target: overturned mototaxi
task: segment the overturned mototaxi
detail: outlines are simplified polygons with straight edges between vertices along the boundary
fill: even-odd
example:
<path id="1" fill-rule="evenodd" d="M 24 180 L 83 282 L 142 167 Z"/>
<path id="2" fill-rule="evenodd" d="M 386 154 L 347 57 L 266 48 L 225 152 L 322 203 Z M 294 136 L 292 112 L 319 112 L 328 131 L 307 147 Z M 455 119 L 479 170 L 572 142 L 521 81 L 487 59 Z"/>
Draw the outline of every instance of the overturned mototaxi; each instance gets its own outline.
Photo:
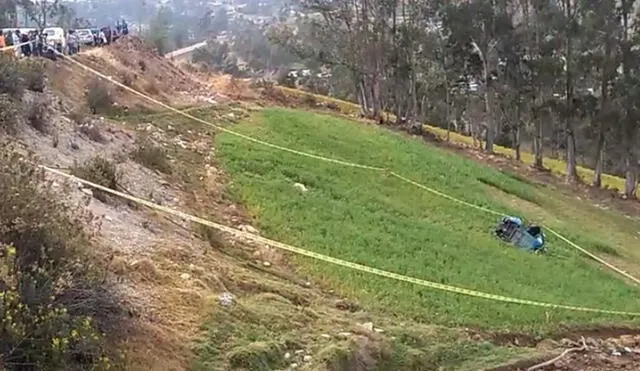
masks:
<path id="1" fill-rule="evenodd" d="M 541 228 L 535 225 L 526 226 L 520 218 L 511 216 L 505 216 L 494 230 L 497 237 L 504 241 L 514 245 L 519 248 L 533 252 L 541 252 L 545 250 L 545 238 Z"/>

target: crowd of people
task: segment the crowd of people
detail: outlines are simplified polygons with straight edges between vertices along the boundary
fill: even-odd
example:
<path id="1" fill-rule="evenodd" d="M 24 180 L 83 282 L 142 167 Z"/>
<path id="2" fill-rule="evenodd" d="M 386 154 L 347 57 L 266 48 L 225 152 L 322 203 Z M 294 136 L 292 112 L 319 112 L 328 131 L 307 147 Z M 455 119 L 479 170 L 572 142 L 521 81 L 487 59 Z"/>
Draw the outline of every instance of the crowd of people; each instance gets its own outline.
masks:
<path id="1" fill-rule="evenodd" d="M 55 29 L 51 28 L 41 31 L 35 30 L 31 30 L 27 32 L 22 32 L 18 29 L 10 30 L 6 32 L 0 32 L 0 49 L 4 49 L 4 53 L 13 54 L 18 57 L 25 57 L 38 56 L 50 58 L 55 60 L 58 53 L 65 53 L 68 55 L 73 55 L 79 52 L 82 46 L 94 46 L 98 47 L 110 44 L 116 40 L 122 35 L 126 35 L 129 33 L 127 21 L 117 21 L 115 27 L 107 26 L 99 29 L 95 28 L 90 28 L 81 30 L 86 34 L 82 39 L 78 34 L 77 30 L 68 30 L 65 37 L 64 31 L 60 30 L 64 43 L 61 38 L 49 37 L 49 34 L 44 31 Z"/>

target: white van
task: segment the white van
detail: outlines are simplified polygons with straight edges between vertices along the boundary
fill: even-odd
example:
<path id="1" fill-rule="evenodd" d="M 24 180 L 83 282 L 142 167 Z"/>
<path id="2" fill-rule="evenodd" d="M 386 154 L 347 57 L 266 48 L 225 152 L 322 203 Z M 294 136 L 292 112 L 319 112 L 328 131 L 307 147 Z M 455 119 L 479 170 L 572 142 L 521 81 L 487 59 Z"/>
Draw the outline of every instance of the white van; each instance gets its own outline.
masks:
<path id="1" fill-rule="evenodd" d="M 51 27 L 43 29 L 43 35 L 46 35 L 46 40 L 47 44 L 54 47 L 59 46 L 60 50 L 66 50 L 66 40 L 65 33 L 63 29 L 59 27 Z"/>

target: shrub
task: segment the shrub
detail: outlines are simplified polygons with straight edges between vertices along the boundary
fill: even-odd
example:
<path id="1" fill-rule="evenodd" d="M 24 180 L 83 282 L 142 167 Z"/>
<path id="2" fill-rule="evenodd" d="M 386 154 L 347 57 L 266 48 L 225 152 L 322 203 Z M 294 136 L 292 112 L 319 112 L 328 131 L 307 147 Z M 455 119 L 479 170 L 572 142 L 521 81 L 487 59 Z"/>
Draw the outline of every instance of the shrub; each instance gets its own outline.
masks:
<path id="1" fill-rule="evenodd" d="M 160 93 L 160 89 L 157 84 L 153 79 L 146 84 L 146 88 L 145 89 L 148 94 L 153 95 L 157 95 Z"/>
<path id="2" fill-rule="evenodd" d="M 204 225 L 199 223 L 195 223 L 194 227 L 194 231 L 197 236 L 201 239 L 209 243 L 212 248 L 224 250 L 227 246 L 226 240 L 220 231 L 216 229 Z"/>
<path id="3" fill-rule="evenodd" d="M 124 72 L 122 75 L 121 79 L 123 84 L 128 87 L 131 87 L 133 84 L 135 78 L 134 75 L 130 74 L 131 73 Z"/>
<path id="4" fill-rule="evenodd" d="M 26 88 L 32 91 L 39 92 L 43 92 L 45 88 L 46 82 L 46 76 L 45 67 L 43 62 L 37 59 L 28 59 L 21 62 L 19 66 L 19 69 L 22 75 Z"/>
<path id="5" fill-rule="evenodd" d="M 150 169 L 156 170 L 169 175 L 172 171 L 170 162 L 168 160 L 166 151 L 163 147 L 156 145 L 150 141 L 146 140 L 138 143 L 135 150 L 131 153 L 131 157 L 137 162 Z"/>
<path id="6" fill-rule="evenodd" d="M 16 134 L 18 130 L 20 123 L 20 117 L 22 116 L 20 111 L 21 105 L 17 103 L 7 94 L 0 94 L 0 130 L 7 134 L 12 135 Z"/>
<path id="7" fill-rule="evenodd" d="M 27 123 L 32 127 L 38 131 L 42 133 L 46 133 L 48 128 L 49 108 L 49 102 L 47 98 L 40 96 L 36 96 L 29 104 L 26 115 Z"/>
<path id="8" fill-rule="evenodd" d="M 76 125 L 80 126 L 86 124 L 88 121 L 88 114 L 85 110 L 81 109 L 75 109 L 75 110 L 71 112 L 68 116 Z"/>
<path id="9" fill-rule="evenodd" d="M 112 108 L 114 102 L 113 97 L 106 83 L 99 79 L 95 78 L 90 81 L 87 86 L 87 100 L 88 106 L 92 113 L 108 113 Z"/>
<path id="10" fill-rule="evenodd" d="M 119 184 L 120 176 L 115 163 L 99 156 L 95 156 L 82 165 L 75 164 L 71 170 L 71 174 L 80 178 L 100 185 L 111 189 L 116 190 Z M 109 193 L 96 189 L 93 192 L 94 197 L 102 202 L 107 203 L 110 199 Z"/>
<path id="11" fill-rule="evenodd" d="M 305 94 L 303 98 L 303 102 L 304 104 L 312 107 L 316 107 L 318 102 L 315 96 L 311 94 Z"/>
<path id="12" fill-rule="evenodd" d="M 87 112 L 82 109 L 76 109 L 69 114 L 69 118 L 76 124 L 76 128 L 79 132 L 87 137 L 91 140 L 95 142 L 101 143 L 105 143 L 107 139 L 103 134 L 100 126 L 91 121 L 89 117 Z"/>
<path id="13" fill-rule="evenodd" d="M 0 53 L 0 94 L 7 94 L 18 101 L 24 95 L 24 80 L 18 67 L 16 59 L 3 53 Z"/>
<path id="14" fill-rule="evenodd" d="M 113 313 L 121 313 L 117 299 L 106 285 L 102 271 L 90 263 L 89 237 L 83 229 L 84 219 L 72 217 L 75 213 L 62 203 L 55 201 L 59 192 L 46 183 L 43 173 L 14 151 L 5 148 L 0 151 L 0 318 L 0 357 L 3 369 L 12 370 L 32 369 L 42 370 L 107 368 L 109 363 L 102 331 L 112 331 L 120 320 Z"/>
<path id="15" fill-rule="evenodd" d="M 277 81 L 279 85 L 284 86 L 290 88 L 296 88 L 296 79 L 293 75 L 289 74 L 289 71 L 285 70 L 280 71 L 277 76 Z"/>
<path id="16" fill-rule="evenodd" d="M 89 122 L 85 122 L 85 123 L 77 127 L 79 132 L 86 136 L 91 140 L 98 143 L 106 143 L 107 139 L 103 134 L 99 126 L 94 123 Z"/>

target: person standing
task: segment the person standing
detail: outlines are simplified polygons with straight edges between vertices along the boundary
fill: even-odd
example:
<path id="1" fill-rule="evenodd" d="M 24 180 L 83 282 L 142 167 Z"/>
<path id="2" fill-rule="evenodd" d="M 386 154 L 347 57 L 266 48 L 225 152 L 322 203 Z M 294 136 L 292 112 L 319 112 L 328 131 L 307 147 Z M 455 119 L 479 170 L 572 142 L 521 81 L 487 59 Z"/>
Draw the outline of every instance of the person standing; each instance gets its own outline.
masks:
<path id="1" fill-rule="evenodd" d="M 12 40 L 13 44 L 15 47 L 15 55 L 16 57 L 20 57 L 20 55 L 21 49 L 19 48 L 18 47 L 20 43 L 21 38 L 20 34 L 20 30 L 15 30 L 14 34 L 13 32 L 12 35 Z"/>
<path id="2" fill-rule="evenodd" d="M 27 33 L 23 33 L 20 37 L 21 48 L 22 54 L 26 57 L 30 57 L 31 55 L 31 41 L 28 34 Z"/>
<path id="3" fill-rule="evenodd" d="M 67 38 L 68 55 L 73 55 L 77 53 L 78 45 L 77 47 L 78 41 L 78 39 L 76 35 L 74 30 L 69 30 Z"/>

